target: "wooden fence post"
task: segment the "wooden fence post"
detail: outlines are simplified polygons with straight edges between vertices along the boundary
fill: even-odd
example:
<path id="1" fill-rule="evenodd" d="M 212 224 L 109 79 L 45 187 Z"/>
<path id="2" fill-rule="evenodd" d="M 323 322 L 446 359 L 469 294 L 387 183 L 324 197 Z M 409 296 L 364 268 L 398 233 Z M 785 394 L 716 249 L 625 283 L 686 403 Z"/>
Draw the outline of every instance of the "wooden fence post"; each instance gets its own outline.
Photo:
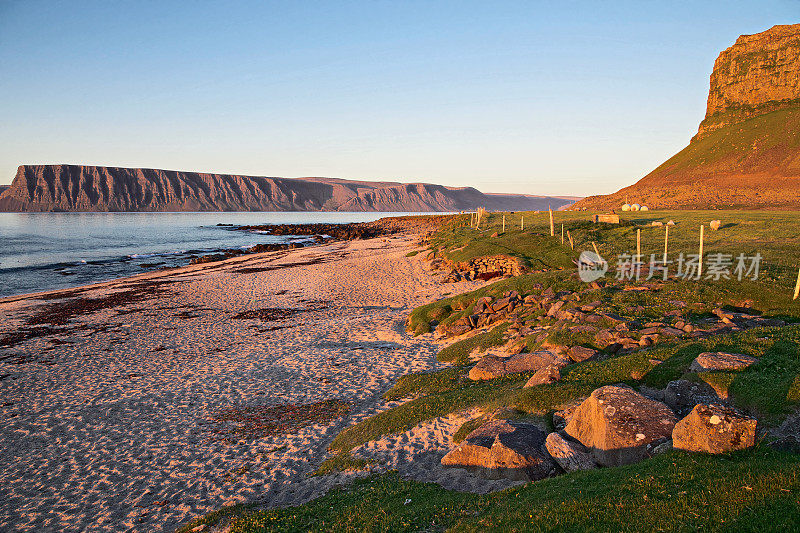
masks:
<path id="1" fill-rule="evenodd" d="M 798 270 L 798 276 L 794 292 L 793 300 L 796 300 L 800 294 L 800 270 Z"/>
<path id="2" fill-rule="evenodd" d="M 503 214 L 502 221 L 502 233 L 506 232 L 505 231 L 505 214 Z"/>
<path id="3" fill-rule="evenodd" d="M 700 279 L 702 275 L 703 259 L 704 232 L 704 225 L 701 225 L 700 230 L 700 234 L 698 266 L 698 279 Z"/>
<path id="4" fill-rule="evenodd" d="M 640 239 L 641 234 L 641 230 L 637 227 L 637 249 L 636 262 L 639 263 L 641 262 L 641 237 Z"/>
<path id="5" fill-rule="evenodd" d="M 551 237 L 554 237 L 554 226 L 553 213 L 551 208 L 549 205 L 550 228 L 550 233 Z"/>
<path id="6" fill-rule="evenodd" d="M 664 250 L 663 261 L 665 267 L 667 262 L 668 247 L 668 243 L 669 227 L 667 224 L 665 227 L 665 235 Z"/>

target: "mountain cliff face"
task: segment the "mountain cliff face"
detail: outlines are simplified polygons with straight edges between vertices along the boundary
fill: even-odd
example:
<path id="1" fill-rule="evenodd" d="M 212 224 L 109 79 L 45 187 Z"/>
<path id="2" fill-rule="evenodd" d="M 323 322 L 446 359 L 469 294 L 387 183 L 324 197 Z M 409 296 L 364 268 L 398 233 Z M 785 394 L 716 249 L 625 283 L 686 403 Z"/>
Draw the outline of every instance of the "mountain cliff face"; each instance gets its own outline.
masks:
<path id="1" fill-rule="evenodd" d="M 546 209 L 549 203 L 555 208 L 572 203 L 571 199 L 518 195 L 486 195 L 473 188 L 455 188 L 429 184 L 354 181 L 329 178 L 309 178 L 295 179 L 213 174 L 147 169 L 69 165 L 22 165 L 9 188 L 0 192 L 0 211 L 318 211 L 460 211 L 482 206 L 492 210 Z"/>
<path id="2" fill-rule="evenodd" d="M 762 33 L 740 36 L 734 45 L 722 52 L 717 59 L 711 75 L 707 111 L 697 133 L 688 146 L 633 185 L 609 195 L 589 197 L 575 205 L 592 209 L 618 208 L 625 202 L 644 204 L 651 208 L 713 208 L 717 207 L 800 208 L 800 24 L 774 27 Z"/>
<path id="3" fill-rule="evenodd" d="M 722 127 L 740 122 L 746 119 L 800 103 L 800 77 L 797 72 L 800 61 L 800 24 L 776 26 L 759 34 L 740 36 L 734 45 L 722 52 L 715 62 L 711 76 L 706 115 L 698 130 L 698 137 Z"/>

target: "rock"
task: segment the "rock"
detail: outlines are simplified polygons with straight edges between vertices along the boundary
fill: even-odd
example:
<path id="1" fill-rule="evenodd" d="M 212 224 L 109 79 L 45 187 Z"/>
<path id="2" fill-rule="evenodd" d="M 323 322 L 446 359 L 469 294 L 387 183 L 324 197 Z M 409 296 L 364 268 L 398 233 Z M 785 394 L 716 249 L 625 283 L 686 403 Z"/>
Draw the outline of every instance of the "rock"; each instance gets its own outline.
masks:
<path id="1" fill-rule="evenodd" d="M 663 226 L 663 222 L 659 221 L 654 221 L 650 224 L 653 226 Z"/>
<path id="2" fill-rule="evenodd" d="M 677 423 L 672 433 L 673 445 L 676 449 L 717 454 L 748 448 L 754 446 L 757 424 L 757 420 L 743 415 L 733 408 L 719 404 L 698 404 L 688 415 Z"/>
<path id="3" fill-rule="evenodd" d="M 469 434 L 464 442 L 446 454 L 441 460 L 441 465 L 465 468 L 489 479 L 538 480 L 555 474 L 555 465 L 543 450 L 545 434 L 536 426 L 503 420 L 494 420 L 484 424 Z"/>
<path id="4" fill-rule="evenodd" d="M 574 441 L 566 439 L 558 432 L 553 432 L 548 435 L 545 441 L 545 445 L 549 454 L 564 471 L 571 472 L 581 470 L 589 470 L 598 468 L 592 457 L 583 445 Z"/>
<path id="5" fill-rule="evenodd" d="M 698 404 L 705 403 L 714 403 L 720 401 L 719 397 L 710 386 L 704 383 L 697 383 L 686 380 L 675 380 L 668 383 L 663 392 L 663 401 L 674 411 L 680 415 L 685 415 Z"/>
<path id="6" fill-rule="evenodd" d="M 600 353 L 593 349 L 581 346 L 572 346 L 568 351 L 569 358 L 578 363 L 590 360 L 596 359 Z"/>
<path id="7" fill-rule="evenodd" d="M 553 424 L 556 429 L 563 429 L 571 420 L 577 410 L 586 398 L 582 398 L 569 403 L 553 413 Z"/>
<path id="8" fill-rule="evenodd" d="M 539 350 L 539 351 L 527 353 L 521 353 L 510 358 L 506 362 L 505 368 L 507 373 L 528 372 L 537 371 L 553 363 L 557 363 L 564 367 L 563 360 L 554 353 L 546 350 Z"/>
<path id="9" fill-rule="evenodd" d="M 675 226 L 676 224 L 673 220 L 669 220 L 666 225 L 669 226 Z"/>
<path id="10" fill-rule="evenodd" d="M 505 346 L 505 350 L 507 354 L 514 355 L 519 354 L 523 352 L 527 347 L 526 341 L 522 340 L 520 341 L 513 341 L 509 343 Z"/>
<path id="11" fill-rule="evenodd" d="M 504 375 L 507 373 L 505 369 L 506 358 L 499 357 L 494 355 L 486 355 L 469 371 L 468 378 L 474 381 L 493 379 Z"/>
<path id="12" fill-rule="evenodd" d="M 548 310 L 546 314 L 551 317 L 555 316 L 564 304 L 565 302 L 561 300 L 559 300 L 552 304 Z"/>
<path id="13" fill-rule="evenodd" d="M 589 449 L 596 462 L 603 466 L 616 466 L 638 462 L 651 454 L 648 445 L 669 439 L 677 419 L 674 414 L 665 404 L 647 398 L 627 386 L 604 386 L 594 391 L 577 409 L 565 429 L 566 433 L 580 442 Z"/>
<path id="14" fill-rule="evenodd" d="M 694 372 L 742 370 L 755 363 L 758 359 L 747 355 L 721 352 L 703 352 L 697 356 L 690 366 L 690 371 Z"/>
<path id="15" fill-rule="evenodd" d="M 564 366 L 563 359 L 552 352 L 544 350 L 528 353 L 520 353 L 511 357 L 505 358 L 494 355 L 486 355 L 469 371 L 469 378 L 476 381 L 492 379 L 514 373 L 523 372 L 535 372 L 553 363 L 560 362 L 561 366 Z"/>
<path id="16" fill-rule="evenodd" d="M 673 440 L 668 440 L 652 447 L 651 451 L 652 455 L 657 455 L 665 453 L 673 449 Z"/>
<path id="17" fill-rule="evenodd" d="M 555 363 L 552 363 L 537 371 L 525 384 L 522 388 L 528 388 L 538 386 L 540 385 L 553 383 L 561 380 L 561 366 Z"/>
<path id="18" fill-rule="evenodd" d="M 721 221 L 719 220 L 713 220 L 709 223 L 709 227 L 713 230 L 715 231 L 719 229 L 721 225 Z"/>

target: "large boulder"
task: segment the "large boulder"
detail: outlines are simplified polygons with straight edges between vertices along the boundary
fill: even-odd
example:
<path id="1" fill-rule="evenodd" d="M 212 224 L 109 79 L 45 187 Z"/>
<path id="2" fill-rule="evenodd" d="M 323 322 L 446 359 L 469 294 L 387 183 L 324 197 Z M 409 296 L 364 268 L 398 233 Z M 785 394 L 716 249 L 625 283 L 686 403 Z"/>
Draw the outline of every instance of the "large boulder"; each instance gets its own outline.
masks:
<path id="1" fill-rule="evenodd" d="M 484 424 L 469 434 L 461 444 L 446 454 L 441 460 L 441 465 L 464 468 L 489 479 L 538 480 L 553 475 L 557 469 L 548 455 L 543 451 L 545 435 L 539 428 L 533 425 L 503 420 L 494 420 Z"/>
<path id="2" fill-rule="evenodd" d="M 758 359 L 754 357 L 742 354 L 719 352 L 704 352 L 699 354 L 691 364 L 690 370 L 694 372 L 719 371 L 736 371 L 745 369 L 757 361 Z"/>
<path id="3" fill-rule="evenodd" d="M 697 404 L 689 414 L 675 425 L 672 434 L 674 448 L 683 450 L 716 454 L 753 447 L 755 440 L 757 423 L 756 419 L 743 415 L 733 408 L 719 404 Z"/>
<path id="4" fill-rule="evenodd" d="M 470 370 L 468 375 L 470 379 L 475 381 L 480 380 L 487 380 L 496 378 L 506 374 L 505 366 L 506 358 L 501 357 L 494 355 L 486 355 Z"/>
<path id="5" fill-rule="evenodd" d="M 562 363 L 564 360 L 552 352 L 545 350 L 528 353 L 522 353 L 509 357 L 505 358 L 490 354 L 483 357 L 469 372 L 469 378 L 473 380 L 485 380 L 497 378 L 509 374 L 523 372 L 535 372 L 552 364 L 557 362 Z"/>
<path id="6" fill-rule="evenodd" d="M 600 353 L 596 350 L 587 347 L 581 346 L 574 346 L 568 349 L 568 354 L 570 359 L 578 363 L 582 362 L 596 359 Z"/>
<path id="7" fill-rule="evenodd" d="M 537 371 L 525 384 L 522 388 L 528 388 L 560 381 L 562 377 L 561 373 L 561 369 L 564 366 L 554 363 L 552 363 Z"/>
<path id="8" fill-rule="evenodd" d="M 547 450 L 550 455 L 564 471 L 569 472 L 580 470 L 588 470 L 598 468 L 591 455 L 583 445 L 579 443 L 566 438 L 558 432 L 554 432 L 549 434 L 545 440 L 545 445 Z"/>
<path id="9" fill-rule="evenodd" d="M 697 404 L 704 403 L 713 403 L 721 401 L 719 397 L 712 387 L 707 384 L 702 382 L 698 383 L 685 380 L 675 380 L 668 383 L 663 392 L 663 400 L 673 411 L 682 416 L 689 413 Z"/>
<path id="10" fill-rule="evenodd" d="M 665 404 L 648 398 L 626 386 L 604 386 L 596 390 L 578 407 L 565 428 L 566 433 L 587 447 L 597 463 L 604 466 L 616 466 L 637 462 L 651 455 L 652 447 L 670 438 L 677 419 L 675 415 Z"/>

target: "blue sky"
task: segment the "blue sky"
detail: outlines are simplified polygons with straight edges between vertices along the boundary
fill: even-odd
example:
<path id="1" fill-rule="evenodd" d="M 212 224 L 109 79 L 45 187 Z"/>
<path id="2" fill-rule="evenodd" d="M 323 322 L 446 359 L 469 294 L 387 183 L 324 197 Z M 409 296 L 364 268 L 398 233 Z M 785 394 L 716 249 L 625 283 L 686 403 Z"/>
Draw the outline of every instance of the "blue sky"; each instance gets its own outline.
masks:
<path id="1" fill-rule="evenodd" d="M 459 186 L 471 185 L 488 192 L 581 195 L 610 192 L 632 183 L 686 145 L 704 114 L 709 77 L 715 57 L 741 34 L 760 32 L 774 25 L 800 22 L 800 1 L 706 2 L 413 2 L 182 2 L 0 1 L 0 183 L 10 183 L 18 165 L 26 163 L 100 164 L 277 176 L 315 176 L 431 182 Z"/>

